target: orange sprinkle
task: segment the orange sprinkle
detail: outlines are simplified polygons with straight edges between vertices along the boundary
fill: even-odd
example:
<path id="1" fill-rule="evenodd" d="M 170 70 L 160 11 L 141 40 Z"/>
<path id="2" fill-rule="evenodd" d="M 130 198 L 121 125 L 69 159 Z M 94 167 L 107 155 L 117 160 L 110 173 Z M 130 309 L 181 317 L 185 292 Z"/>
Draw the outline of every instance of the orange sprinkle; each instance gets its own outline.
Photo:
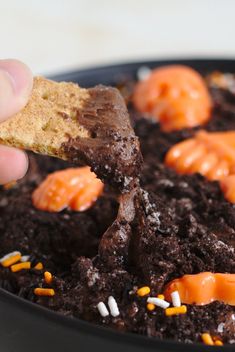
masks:
<path id="1" fill-rule="evenodd" d="M 178 130 L 187 127 L 197 126 L 203 124 L 209 120 L 212 104 L 211 98 L 209 92 L 203 79 L 198 72 L 189 67 L 181 65 L 172 65 L 154 69 L 146 80 L 141 81 L 136 85 L 133 96 L 133 102 L 137 110 L 147 114 L 159 120 L 162 129 L 167 132 L 174 130 Z"/>
<path id="2" fill-rule="evenodd" d="M 54 289 L 42 288 L 35 288 L 34 290 L 34 294 L 40 296 L 54 296 L 55 294 L 55 293 Z"/>
<path id="3" fill-rule="evenodd" d="M 43 268 L 43 264 L 40 262 L 36 264 L 34 268 L 34 269 L 38 270 L 42 270 Z"/>
<path id="4" fill-rule="evenodd" d="M 8 190 L 14 187 L 17 183 L 16 181 L 14 181 L 4 184 L 4 186 L 3 186 L 5 190 Z"/>
<path id="5" fill-rule="evenodd" d="M 171 316 L 181 314 L 185 314 L 187 311 L 187 307 L 184 305 L 183 305 L 179 307 L 174 307 L 166 308 L 165 311 L 166 316 Z"/>
<path id="6" fill-rule="evenodd" d="M 137 290 L 137 295 L 141 297 L 143 297 L 149 294 L 150 292 L 150 287 L 146 286 L 142 287 Z"/>
<path id="7" fill-rule="evenodd" d="M 90 207 L 97 199 L 103 190 L 103 183 L 96 177 L 95 173 L 91 172 L 90 167 L 86 166 L 87 167 L 71 168 L 55 172 L 47 176 L 47 177 L 32 194 L 32 200 L 35 207 L 40 210 L 52 212 L 58 212 L 68 207 L 73 210 L 78 211 L 84 211 Z"/>
<path id="8" fill-rule="evenodd" d="M 164 293 L 167 300 L 171 301 L 171 293 L 177 290 L 180 295 L 181 301 L 186 304 L 206 305 L 214 301 L 218 301 L 223 302 L 230 305 L 235 305 L 235 298 L 234 294 L 235 286 L 235 274 L 216 273 L 206 272 L 202 272 L 202 273 L 190 275 L 185 275 L 180 278 L 171 281 L 166 287 Z"/>
<path id="9" fill-rule="evenodd" d="M 25 269 L 30 269 L 31 267 L 31 262 L 27 262 L 29 261 L 25 262 L 24 262 L 12 265 L 11 267 L 11 271 L 13 272 L 17 272 L 22 270 Z"/>
<path id="10" fill-rule="evenodd" d="M 208 333 L 203 333 L 201 336 L 203 342 L 207 345 L 214 345 L 213 339 L 212 338 L 210 334 Z"/>
<path id="11" fill-rule="evenodd" d="M 224 343 L 220 340 L 215 340 L 214 345 L 218 346 L 222 346 L 223 344 Z"/>
<path id="12" fill-rule="evenodd" d="M 165 300 L 165 296 L 163 294 L 159 294 L 158 296 L 157 294 L 157 298 L 164 300 Z"/>
<path id="13" fill-rule="evenodd" d="M 5 260 L 1 263 L 3 267 L 8 267 L 18 262 L 21 258 L 21 254 L 17 254 L 15 255 L 14 255 Z"/>
<path id="14" fill-rule="evenodd" d="M 44 279 L 47 284 L 51 284 L 53 278 L 51 273 L 47 271 L 45 272 L 44 273 Z"/>
<path id="15" fill-rule="evenodd" d="M 149 311 L 153 311 L 155 309 L 155 305 L 151 303 L 149 303 L 147 304 L 147 308 Z"/>

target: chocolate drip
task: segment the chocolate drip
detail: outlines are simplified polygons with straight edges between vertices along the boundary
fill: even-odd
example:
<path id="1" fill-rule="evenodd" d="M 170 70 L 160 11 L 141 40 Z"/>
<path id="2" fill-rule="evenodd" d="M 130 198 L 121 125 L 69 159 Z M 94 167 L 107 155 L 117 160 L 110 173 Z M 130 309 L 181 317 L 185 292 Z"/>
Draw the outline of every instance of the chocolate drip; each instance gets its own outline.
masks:
<path id="1" fill-rule="evenodd" d="M 64 152 L 72 163 L 80 163 L 91 166 L 92 170 L 105 182 L 113 186 L 123 192 L 130 190 L 133 186 L 134 179 L 139 175 L 142 162 L 142 157 L 140 152 L 139 141 L 131 126 L 126 106 L 124 101 L 117 89 L 100 85 L 93 88 L 89 89 L 90 99 L 84 103 L 83 109 L 76 112 L 76 117 L 81 125 L 85 127 L 89 132 L 89 138 L 79 138 L 71 139 L 62 146 Z"/>

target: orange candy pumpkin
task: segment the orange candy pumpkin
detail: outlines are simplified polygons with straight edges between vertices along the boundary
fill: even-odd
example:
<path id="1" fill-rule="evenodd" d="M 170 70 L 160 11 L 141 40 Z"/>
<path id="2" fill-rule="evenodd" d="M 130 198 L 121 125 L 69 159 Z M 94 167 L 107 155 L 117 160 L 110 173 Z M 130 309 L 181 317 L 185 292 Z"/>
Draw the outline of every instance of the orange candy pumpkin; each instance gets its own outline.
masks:
<path id="1" fill-rule="evenodd" d="M 89 167 L 82 167 L 78 168 L 71 168 L 55 172 L 47 176 L 47 177 L 32 194 L 32 200 L 35 207 L 41 210 L 52 212 L 58 212 L 67 207 L 76 211 L 83 211 L 89 208 L 96 200 L 103 190 L 103 183 L 96 177 L 95 173 L 91 172 Z"/>
<path id="2" fill-rule="evenodd" d="M 137 83 L 133 95 L 133 101 L 135 108 L 139 111 L 155 118 L 159 120 L 162 130 L 168 132 L 185 128 L 192 127 L 204 124 L 209 120 L 212 106 L 212 101 L 209 92 L 203 79 L 198 72 L 189 67 L 181 65 L 174 65 L 170 66 L 166 66 L 154 69 L 147 79 Z"/>

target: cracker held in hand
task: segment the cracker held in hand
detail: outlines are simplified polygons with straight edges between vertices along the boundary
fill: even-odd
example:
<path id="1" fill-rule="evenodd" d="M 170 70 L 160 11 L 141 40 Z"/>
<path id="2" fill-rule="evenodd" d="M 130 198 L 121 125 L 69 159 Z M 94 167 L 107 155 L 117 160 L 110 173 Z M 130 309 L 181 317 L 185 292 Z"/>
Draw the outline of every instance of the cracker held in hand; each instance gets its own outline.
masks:
<path id="1" fill-rule="evenodd" d="M 24 109 L 6 121 L 0 124 L 0 143 L 3 144 L 33 151 L 37 153 L 58 157 L 82 165 L 89 165 L 100 178 L 111 184 L 116 185 L 121 189 L 127 188 L 133 178 L 138 177 L 141 161 L 141 155 L 139 149 L 139 143 L 130 124 L 128 113 L 123 99 L 117 89 L 100 85 L 93 88 L 85 89 L 73 83 L 62 82 L 58 83 L 41 77 L 35 77 L 31 98 Z"/>

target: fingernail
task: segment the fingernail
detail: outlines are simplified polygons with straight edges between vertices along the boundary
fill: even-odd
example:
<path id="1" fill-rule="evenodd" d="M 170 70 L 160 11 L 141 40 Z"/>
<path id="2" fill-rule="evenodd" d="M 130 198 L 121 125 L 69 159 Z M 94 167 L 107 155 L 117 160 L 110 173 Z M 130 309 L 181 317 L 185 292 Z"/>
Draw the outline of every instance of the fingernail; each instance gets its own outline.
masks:
<path id="1" fill-rule="evenodd" d="M 5 65 L 1 65 L 1 59 L 0 61 L 0 77 L 1 81 L 0 84 L 3 89 L 3 94 L 6 95 L 11 94 L 9 93 L 13 94 L 17 93 L 18 88 L 17 79 L 15 81 L 15 77 L 12 76 L 4 66 Z"/>
<path id="2" fill-rule="evenodd" d="M 32 89 L 33 81 L 33 77 L 31 72 L 27 66 L 19 61 L 9 59 L 11 60 L 0 60 L 0 122 L 12 116 L 22 109 L 27 103 Z"/>
<path id="3" fill-rule="evenodd" d="M 0 105 L 1 111 L 0 113 L 4 112 L 5 109 L 7 109 L 8 105 L 11 104 L 15 94 L 15 86 L 14 82 L 12 78 L 7 71 L 3 69 L 0 66 Z"/>
<path id="4" fill-rule="evenodd" d="M 29 86 L 29 76 L 31 73 L 28 67 L 22 63 L 16 60 L 8 59 L 10 60 L 0 60 L 0 70 L 6 74 L 8 76 L 9 80 L 9 84 L 11 84 L 13 90 L 16 95 L 21 94 L 25 91 L 25 88 Z"/>

